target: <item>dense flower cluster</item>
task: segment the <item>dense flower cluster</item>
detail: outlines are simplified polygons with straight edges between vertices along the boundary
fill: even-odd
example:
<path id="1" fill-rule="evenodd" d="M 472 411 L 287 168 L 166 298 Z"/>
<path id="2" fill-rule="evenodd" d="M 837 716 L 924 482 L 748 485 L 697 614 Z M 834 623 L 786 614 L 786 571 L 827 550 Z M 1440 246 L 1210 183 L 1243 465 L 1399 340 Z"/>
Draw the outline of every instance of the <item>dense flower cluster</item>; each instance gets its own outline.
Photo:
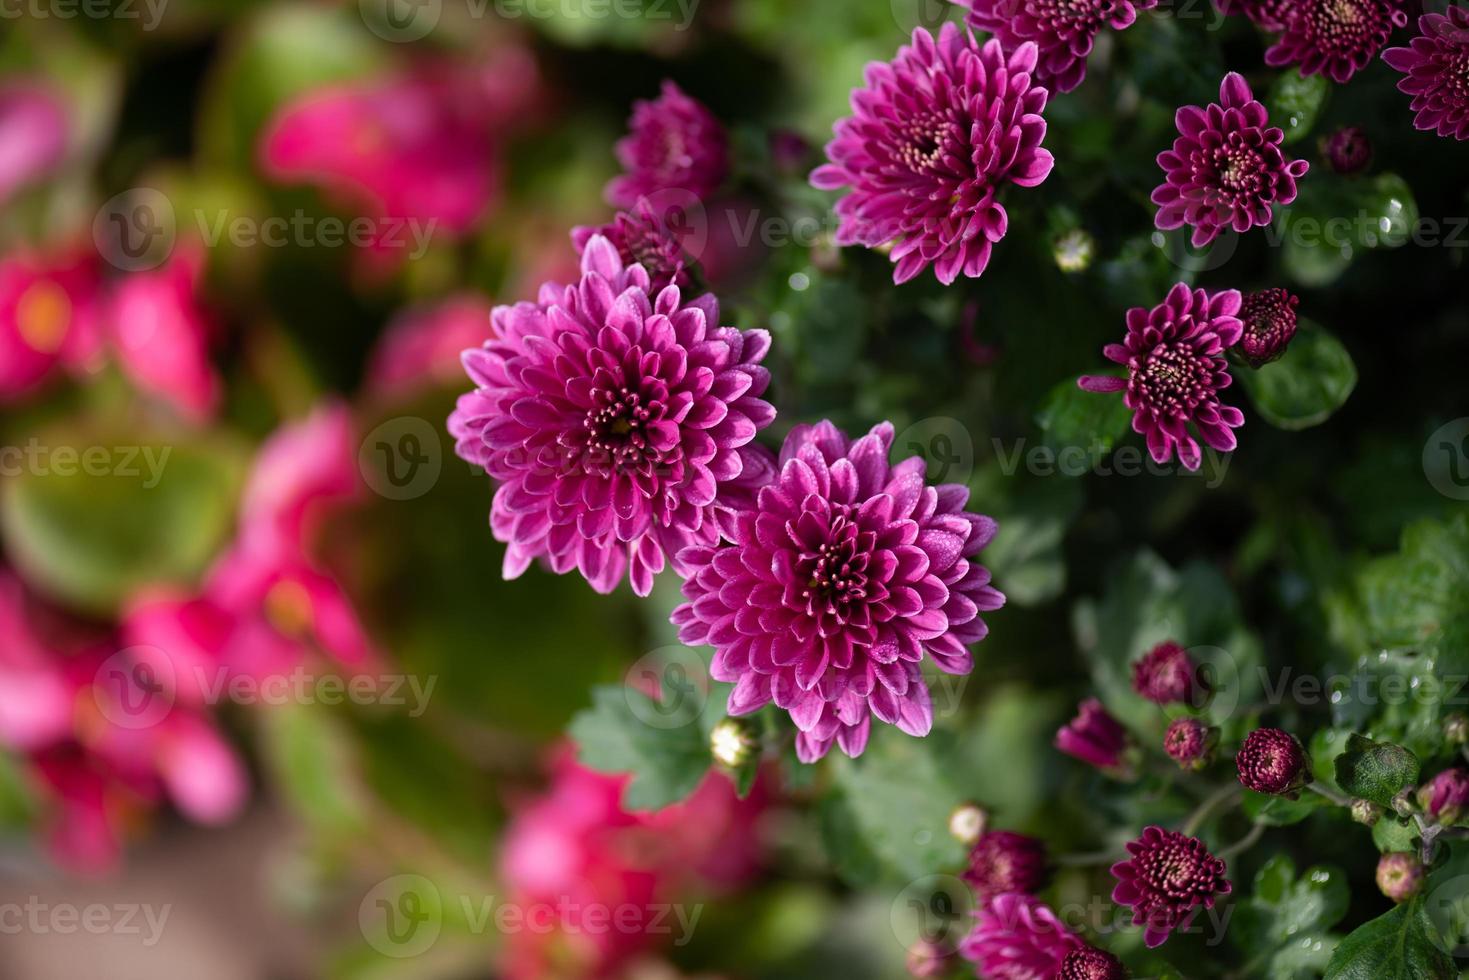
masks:
<path id="1" fill-rule="evenodd" d="M 1308 758 L 1299 740 L 1289 733 L 1279 729 L 1257 728 L 1247 736 L 1236 758 L 1239 780 L 1245 787 L 1258 792 L 1275 795 L 1296 796 L 1305 784 L 1312 781 Z"/>
<path id="2" fill-rule="evenodd" d="M 1157 6 L 1157 0 L 953 0 L 966 10 L 968 23 L 975 29 L 989 33 L 999 41 L 1007 53 L 1026 43 L 1035 43 L 1039 50 L 1034 74 L 1039 83 L 1062 93 L 1073 91 L 1084 80 L 1087 61 L 1097 35 L 1104 29 L 1123 30 L 1135 23 L 1139 12 Z"/>
<path id="3" fill-rule="evenodd" d="M 1410 41 L 1409 46 L 1389 49 L 1383 55 L 1383 61 L 1407 76 L 1398 82 L 1398 89 L 1412 97 L 1410 107 L 1416 113 L 1414 127 L 1460 140 L 1469 139 L 1469 10 L 1459 5 L 1448 5 L 1442 13 L 1425 13 L 1418 21 L 1419 35 Z"/>
<path id="4" fill-rule="evenodd" d="M 1083 946 L 1068 953 L 1055 980 L 1124 980 L 1128 975 L 1126 970 L 1118 959 L 1109 953 L 1091 946 Z"/>
<path id="5" fill-rule="evenodd" d="M 1221 404 L 1218 393 L 1233 383 L 1223 351 L 1239 341 L 1244 326 L 1238 316 L 1242 298 L 1236 289 L 1210 294 L 1179 283 L 1170 291 L 1164 302 L 1151 309 L 1135 307 L 1126 314 L 1127 334 L 1122 344 L 1107 344 L 1103 352 L 1108 359 L 1128 367 L 1127 377 L 1082 376 L 1077 383 L 1085 390 L 1096 392 L 1124 392 L 1124 402 L 1134 413 L 1132 429 L 1145 437 L 1153 460 L 1164 464 L 1177 453 L 1185 468 L 1197 470 L 1201 463 L 1201 448 L 1187 429 L 1191 423 L 1209 447 L 1225 453 L 1237 446 L 1233 430 L 1245 421 L 1239 409 Z"/>
<path id="6" fill-rule="evenodd" d="M 971 850 L 962 877 L 981 899 L 1008 892 L 1037 893 L 1044 887 L 1049 877 L 1047 850 L 1043 841 L 1011 831 L 993 830 L 983 834 Z"/>
<path id="7" fill-rule="evenodd" d="M 891 63 L 869 64 L 865 87 L 852 93 L 853 116 L 839 121 L 826 151 L 830 162 L 813 171 L 812 184 L 823 189 L 851 188 L 837 203 L 837 245 L 891 246 L 895 282 L 906 282 L 931 265 L 941 283 L 952 284 L 958 276 L 979 277 L 988 264 L 993 246 L 1007 233 L 1008 214 L 996 195 L 1007 183 L 1030 188 L 1044 181 L 1054 165 L 1051 153 L 1040 146 L 1047 128 L 1042 115 L 1049 92 L 1032 80 L 1039 52 L 1033 43 L 1020 44 L 1007 53 L 996 38 L 981 44 L 971 35 L 946 22 L 937 39 L 920 27 Z"/>
<path id="8" fill-rule="evenodd" d="M 616 155 L 625 172 L 607 185 L 606 198 L 614 207 L 633 209 L 640 200 L 663 191 L 679 191 L 703 200 L 722 184 L 729 171 L 727 138 L 723 127 L 708 109 L 684 93 L 674 82 L 665 80 L 658 98 L 635 103 L 628 134 L 616 144 Z"/>
<path id="9" fill-rule="evenodd" d="M 1282 356 L 1296 333 L 1298 297 L 1281 288 L 1270 288 L 1246 295 L 1241 305 L 1239 316 L 1243 329 L 1236 349 L 1251 367 L 1258 368 Z"/>
<path id="10" fill-rule="evenodd" d="M 1165 734 L 1163 744 L 1165 752 L 1183 768 L 1193 770 L 1202 769 L 1209 764 L 1218 741 L 1218 730 L 1195 716 L 1182 716 L 1171 722 Z"/>
<path id="11" fill-rule="evenodd" d="M 1211 855 L 1202 840 L 1150 825 L 1138 839 L 1127 844 L 1130 859 L 1113 865 L 1111 871 L 1117 881 L 1112 900 L 1133 909 L 1133 924 L 1144 926 L 1144 941 L 1149 948 L 1159 946 L 1175 928 L 1186 926 L 1200 907 L 1211 908 L 1219 897 L 1231 892 L 1231 884 L 1225 877 L 1226 863 Z"/>
<path id="12" fill-rule="evenodd" d="M 1338 83 L 1345 83 L 1366 66 L 1384 46 L 1393 30 L 1408 23 L 1402 0 L 1292 0 L 1280 37 L 1265 53 L 1266 64 L 1275 67 L 1297 66 L 1302 75 L 1320 74 Z"/>
<path id="13" fill-rule="evenodd" d="M 1133 664 L 1133 688 L 1141 696 L 1158 704 L 1182 703 L 1192 705 L 1205 693 L 1206 687 L 1188 651 L 1175 642 L 1167 641 L 1154 647 Z"/>
<path id="14" fill-rule="evenodd" d="M 1082 946 L 1082 940 L 1065 925 L 1051 909 L 1037 899 L 1021 893 L 1006 893 L 991 897 L 977 908 L 975 927 L 960 943 L 959 954 L 976 965 L 979 976 L 992 980 L 1033 980 L 1057 976 L 1070 952 Z"/>

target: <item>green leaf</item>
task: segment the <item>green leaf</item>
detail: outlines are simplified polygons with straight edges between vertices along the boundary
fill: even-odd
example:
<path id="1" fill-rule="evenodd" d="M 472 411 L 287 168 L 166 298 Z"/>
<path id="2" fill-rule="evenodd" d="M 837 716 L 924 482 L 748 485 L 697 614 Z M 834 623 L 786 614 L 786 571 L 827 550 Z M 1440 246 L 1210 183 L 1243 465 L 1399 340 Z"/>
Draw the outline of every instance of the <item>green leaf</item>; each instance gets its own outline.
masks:
<path id="1" fill-rule="evenodd" d="M 1420 835 L 1415 824 L 1410 821 L 1402 821 L 1389 811 L 1382 816 L 1372 827 L 1372 838 L 1379 851 L 1383 853 L 1415 850 Z"/>
<path id="2" fill-rule="evenodd" d="M 1080 389 L 1073 377 L 1055 385 L 1047 395 L 1035 419 L 1044 434 L 1046 445 L 1056 452 L 1070 451 L 1073 455 L 1079 451 L 1090 458 L 1106 454 L 1127 432 L 1133 414 L 1117 396 L 1109 397 Z"/>
<path id="3" fill-rule="evenodd" d="M 1458 975 L 1453 961 L 1435 942 L 1436 932 L 1420 898 L 1397 906 L 1385 914 L 1361 926 L 1342 940 L 1331 957 L 1325 974 L 1326 980 L 1447 980 Z"/>
<path id="4" fill-rule="evenodd" d="M 1244 369 L 1236 372 L 1262 417 L 1271 424 L 1284 430 L 1298 430 L 1321 424 L 1343 405 L 1355 387 L 1358 377 L 1355 365 L 1345 347 L 1330 333 L 1314 323 L 1303 319 L 1285 354 L 1281 358 L 1258 369 Z"/>
<path id="5" fill-rule="evenodd" d="M 272 785 L 282 790 L 285 798 L 325 840 L 337 841 L 357 834 L 368 826 L 368 798 L 360 777 L 360 763 L 354 743 L 340 719 L 321 705 L 294 703 L 274 706 L 268 711 L 260 712 L 266 761 L 273 773 Z"/>
<path id="6" fill-rule="evenodd" d="M 1020 606 L 1031 606 L 1051 601 L 1065 589 L 1066 569 L 1062 547 L 1067 530 L 1082 504 L 1082 487 L 1076 480 L 1017 476 L 991 482 L 998 485 L 984 487 L 976 492 L 975 499 L 985 499 L 988 512 L 997 520 L 999 529 L 994 540 L 984 552 L 985 560 L 1009 600 Z M 980 481 L 997 474 L 997 470 L 981 470 Z"/>
<path id="7" fill-rule="evenodd" d="M 1353 734 L 1348 741 L 1347 748 L 1335 761 L 1336 781 L 1342 789 L 1353 796 L 1368 800 L 1390 809 L 1394 798 L 1403 790 L 1416 784 L 1420 769 L 1419 761 L 1409 750 L 1391 743 L 1378 742 Z"/>
<path id="8" fill-rule="evenodd" d="M 1282 128 L 1287 143 L 1296 141 L 1308 135 L 1328 98 L 1330 90 L 1330 83 L 1321 75 L 1302 76 L 1299 72 L 1290 71 L 1280 74 L 1270 89 L 1265 100 L 1271 120 Z"/>
<path id="9" fill-rule="evenodd" d="M 578 746 L 580 760 L 587 766 L 606 773 L 631 773 L 633 777 L 625 792 L 624 803 L 631 810 L 655 810 L 678 802 L 693 792 L 712 764 L 703 728 L 692 719 L 665 718 L 659 703 L 632 688 L 616 685 L 604 685 L 593 689 L 593 706 L 577 714 L 568 731 Z"/>
<path id="10" fill-rule="evenodd" d="M 1274 953 L 1269 962 L 1266 974 L 1267 980 L 1300 980 L 1307 977 L 1318 977 L 1324 972 L 1341 937 L 1333 934 L 1312 934 L 1293 939 Z"/>
<path id="11" fill-rule="evenodd" d="M 1245 941 L 1247 946 L 1257 951 L 1293 942 L 1299 937 L 1324 933 L 1344 917 L 1350 904 L 1350 893 L 1345 872 L 1340 868 L 1324 865 L 1312 866 L 1298 876 L 1294 863 L 1286 853 L 1279 853 L 1272 857 L 1256 874 L 1248 904 L 1249 915 Z"/>

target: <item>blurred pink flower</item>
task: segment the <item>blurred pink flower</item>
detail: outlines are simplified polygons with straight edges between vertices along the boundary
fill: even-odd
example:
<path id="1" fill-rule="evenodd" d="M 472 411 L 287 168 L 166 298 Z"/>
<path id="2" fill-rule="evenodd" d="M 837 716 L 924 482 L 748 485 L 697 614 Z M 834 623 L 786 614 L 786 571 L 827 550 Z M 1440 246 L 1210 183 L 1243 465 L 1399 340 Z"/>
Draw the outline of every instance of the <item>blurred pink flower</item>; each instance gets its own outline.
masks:
<path id="1" fill-rule="evenodd" d="M 0 202 L 7 200 L 20 188 L 46 175 L 62 159 L 68 140 L 66 112 L 60 101 L 41 84 L 14 80 L 0 83 Z"/>
<path id="2" fill-rule="evenodd" d="M 423 389 L 455 383 L 461 374 L 460 355 L 463 350 L 480 345 L 490 330 L 491 303 L 479 295 L 464 292 L 435 304 L 406 309 L 395 316 L 378 340 L 367 369 L 366 388 L 369 394 L 388 398 L 409 396 Z"/>
<path id="3" fill-rule="evenodd" d="M 757 820 L 768 802 L 760 783 L 746 800 L 738 800 L 727 777 L 712 772 L 685 802 L 651 813 L 628 812 L 620 802 L 628 777 L 601 774 L 576 763 L 570 746 L 558 751 L 551 764 L 551 784 L 543 795 L 514 804 L 514 816 L 505 836 L 500 868 L 513 901 L 530 915 L 546 905 L 555 930 L 523 930 L 510 936 L 502 966 L 508 980 L 526 980 L 550 976 L 605 977 L 660 942 L 659 935 L 647 929 L 595 929 L 591 915 L 616 916 L 619 908 L 638 911 L 643 925 L 651 924 L 653 905 L 746 882 L 758 866 Z"/>
<path id="4" fill-rule="evenodd" d="M 172 406 L 190 423 L 206 423 L 216 412 L 221 396 L 221 382 L 209 359 L 209 348 L 216 331 L 212 320 L 197 298 L 205 264 L 202 246 L 181 246 L 161 268 L 127 275 L 116 286 L 106 309 L 107 331 L 121 369 L 138 388 Z"/>
<path id="5" fill-rule="evenodd" d="M 281 109 L 265 131 L 258 151 L 265 174 L 278 181 L 316 183 L 375 221 L 372 251 L 401 258 L 416 243 L 403 222 L 414 221 L 422 233 L 461 237 L 486 216 L 500 194 L 498 143 L 511 124 L 528 116 L 538 96 L 539 79 L 533 58 L 521 48 L 500 48 L 474 65 L 424 64 L 385 79 L 326 86 L 307 93 Z"/>
<path id="6" fill-rule="evenodd" d="M 24 592 L 20 581 L 8 572 L 0 570 L 0 634 L 6 638 L 0 645 L 0 743 L 24 752 L 62 739 L 71 728 L 72 692 L 56 667 L 54 659 L 30 629 Z"/>
<path id="7" fill-rule="evenodd" d="M 28 396 L 45 383 L 59 367 L 78 373 L 95 367 L 100 345 L 100 282 L 95 256 L 67 248 L 51 255 L 19 250 L 0 259 L 0 403 Z"/>

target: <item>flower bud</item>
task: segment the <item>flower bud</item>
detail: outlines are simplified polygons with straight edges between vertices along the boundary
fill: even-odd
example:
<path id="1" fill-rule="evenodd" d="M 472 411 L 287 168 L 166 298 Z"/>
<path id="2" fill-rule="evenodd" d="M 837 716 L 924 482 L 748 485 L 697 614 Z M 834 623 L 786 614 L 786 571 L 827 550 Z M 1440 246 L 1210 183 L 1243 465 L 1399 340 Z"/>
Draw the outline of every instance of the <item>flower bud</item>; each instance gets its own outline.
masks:
<path id="1" fill-rule="evenodd" d="M 1417 854 L 1410 852 L 1389 852 L 1381 855 L 1376 872 L 1376 882 L 1383 894 L 1398 904 L 1418 894 L 1424 882 L 1424 868 Z"/>
<path id="2" fill-rule="evenodd" d="M 967 802 L 957 807 L 950 815 L 948 825 L 950 834 L 963 844 L 972 847 L 984 833 L 988 825 L 989 815 L 985 809 L 973 802 Z"/>
<path id="3" fill-rule="evenodd" d="M 1126 776 L 1129 768 L 1124 754 L 1129 750 L 1129 741 L 1125 728 L 1107 712 L 1098 699 L 1090 697 L 1080 705 L 1078 716 L 1056 733 L 1054 744 L 1059 750 L 1113 775 Z"/>
<path id="4" fill-rule="evenodd" d="M 1182 703 L 1197 707 L 1201 705 L 1207 692 L 1207 687 L 1187 651 L 1177 643 L 1169 641 L 1157 645 L 1132 665 L 1134 690 L 1146 699 L 1159 704 Z"/>
<path id="5" fill-rule="evenodd" d="M 1426 816 L 1441 825 L 1448 826 L 1455 824 L 1469 812 L 1469 771 L 1455 767 L 1441 772 L 1419 789 L 1417 799 Z"/>
<path id="6" fill-rule="evenodd" d="M 1015 892 L 1034 894 L 1042 889 L 1050 878 L 1046 845 L 1038 839 L 1010 831 L 997 830 L 983 833 L 971 850 L 968 867 L 960 876 L 970 885 L 981 900 L 997 895 Z"/>
<path id="7" fill-rule="evenodd" d="M 1219 736 L 1218 729 L 1208 725 L 1200 719 L 1192 716 L 1184 716 L 1173 720 L 1164 736 L 1163 745 L 1166 753 L 1184 769 L 1196 771 L 1203 769 L 1212 761 Z"/>
<path id="8" fill-rule="evenodd" d="M 948 971 L 949 964 L 954 960 L 954 953 L 940 945 L 927 940 L 920 939 L 909 947 L 906 957 L 906 967 L 910 976 L 921 979 L 939 977 Z"/>
<path id="9" fill-rule="evenodd" d="M 1459 712 L 1455 712 L 1446 717 L 1443 724 L 1443 737 L 1451 745 L 1462 745 L 1469 741 L 1469 716 Z"/>
<path id="10" fill-rule="evenodd" d="M 1126 980 L 1128 972 L 1119 960 L 1109 953 L 1091 946 L 1083 946 L 1072 950 L 1067 954 L 1057 975 L 1057 980 Z"/>
<path id="11" fill-rule="evenodd" d="M 1301 789 L 1312 779 L 1305 752 L 1299 740 L 1289 733 L 1278 729 L 1259 728 L 1249 734 L 1236 757 L 1239 781 L 1247 788 L 1259 792 L 1294 799 L 1298 797 Z"/>
<path id="12" fill-rule="evenodd" d="M 1373 155 L 1373 146 L 1365 131 L 1359 127 L 1341 127 L 1323 140 L 1322 152 L 1332 170 L 1339 175 L 1347 176 L 1362 173 L 1370 163 Z"/>
<path id="13" fill-rule="evenodd" d="M 1235 349 L 1253 369 L 1282 357 L 1297 330 L 1296 306 L 1299 298 L 1281 288 L 1271 288 L 1245 295 L 1239 316 L 1245 328 Z"/>
<path id="14" fill-rule="evenodd" d="M 710 733 L 710 751 L 717 762 L 731 769 L 739 768 L 749 761 L 759 746 L 759 740 L 751 723 L 743 718 L 727 717 L 715 724 Z"/>
<path id="15" fill-rule="evenodd" d="M 1413 798 L 1413 793 L 1411 789 L 1404 789 L 1394 796 L 1392 803 L 1392 808 L 1394 812 L 1403 817 L 1409 817 L 1419 812 L 1419 808 Z"/>
<path id="16" fill-rule="evenodd" d="M 1384 813 L 1383 808 L 1365 799 L 1355 799 L 1351 806 L 1351 815 L 1353 820 L 1368 827 L 1374 826 Z"/>
<path id="17" fill-rule="evenodd" d="M 1053 257 L 1059 269 L 1068 274 L 1080 273 L 1090 267 L 1095 253 L 1095 241 L 1087 231 L 1081 228 L 1073 228 L 1058 236 L 1053 243 Z"/>

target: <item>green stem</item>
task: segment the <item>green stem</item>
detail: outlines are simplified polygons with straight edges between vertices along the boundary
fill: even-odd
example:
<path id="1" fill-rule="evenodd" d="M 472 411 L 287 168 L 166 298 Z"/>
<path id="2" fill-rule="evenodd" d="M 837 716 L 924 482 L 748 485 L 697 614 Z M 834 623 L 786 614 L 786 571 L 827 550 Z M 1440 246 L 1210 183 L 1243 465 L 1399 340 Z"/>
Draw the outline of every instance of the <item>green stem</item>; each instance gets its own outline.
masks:
<path id="1" fill-rule="evenodd" d="M 1266 828 L 1264 824 L 1256 823 L 1244 837 L 1215 855 L 1222 860 L 1226 860 L 1254 846 L 1264 834 Z"/>
<path id="2" fill-rule="evenodd" d="M 1213 811 L 1226 804 L 1232 804 L 1238 800 L 1242 794 L 1241 788 L 1236 784 L 1230 784 L 1218 790 L 1203 801 L 1187 819 L 1181 829 L 1181 833 L 1191 837 L 1210 815 Z"/>
<path id="3" fill-rule="evenodd" d="M 1318 782 L 1311 782 L 1307 787 L 1337 806 L 1350 807 L 1352 803 L 1351 799 L 1346 796 L 1324 786 Z"/>

